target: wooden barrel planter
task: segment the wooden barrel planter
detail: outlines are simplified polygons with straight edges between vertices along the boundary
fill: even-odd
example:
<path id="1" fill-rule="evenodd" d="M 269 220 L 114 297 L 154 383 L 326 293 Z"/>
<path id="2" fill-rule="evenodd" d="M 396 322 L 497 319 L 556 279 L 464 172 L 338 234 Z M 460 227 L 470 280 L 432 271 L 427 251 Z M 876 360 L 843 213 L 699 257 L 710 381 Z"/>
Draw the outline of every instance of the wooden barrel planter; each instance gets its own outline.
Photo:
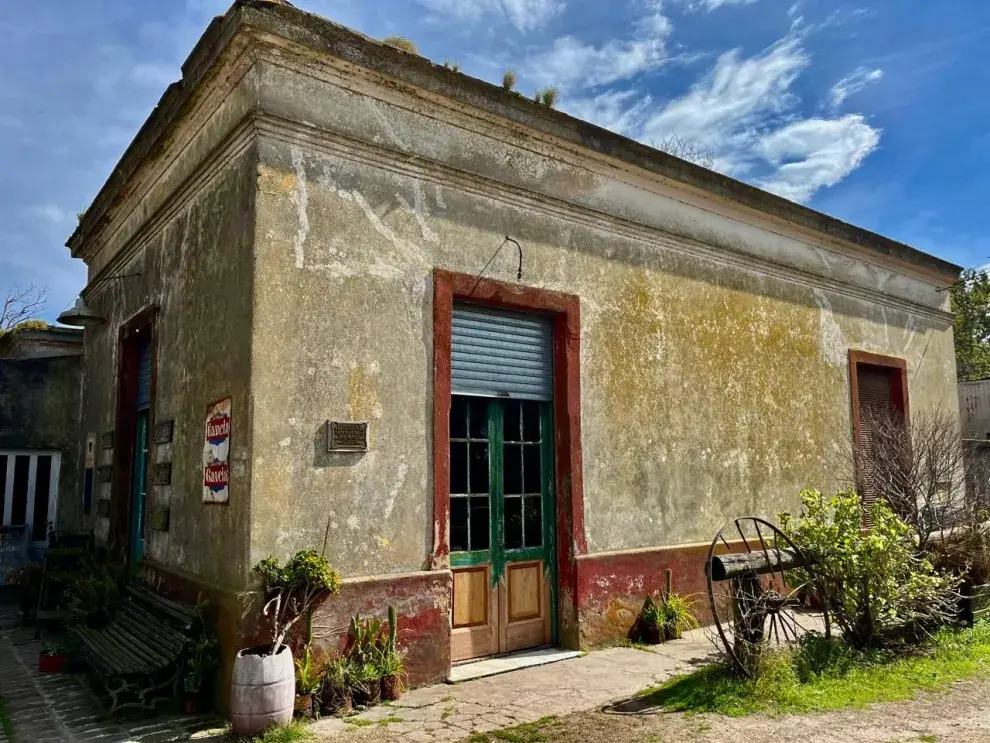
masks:
<path id="1" fill-rule="evenodd" d="M 292 654 L 288 647 L 283 645 L 275 655 L 268 655 L 271 646 L 262 646 L 239 651 L 234 662 L 231 699 L 231 724 L 234 732 L 239 734 L 256 735 L 272 725 L 283 727 L 288 725 L 293 717 L 295 698 L 295 674 Z"/>

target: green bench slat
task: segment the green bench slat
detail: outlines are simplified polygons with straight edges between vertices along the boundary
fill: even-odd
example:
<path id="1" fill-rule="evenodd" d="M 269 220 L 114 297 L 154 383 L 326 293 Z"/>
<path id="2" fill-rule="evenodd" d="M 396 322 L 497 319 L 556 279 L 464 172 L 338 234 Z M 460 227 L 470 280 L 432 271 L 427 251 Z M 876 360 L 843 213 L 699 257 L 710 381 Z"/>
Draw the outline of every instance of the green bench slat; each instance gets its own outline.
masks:
<path id="1" fill-rule="evenodd" d="M 156 633 L 161 635 L 164 640 L 171 643 L 181 649 L 185 645 L 188 640 L 187 636 L 173 627 L 164 623 L 157 617 L 147 611 L 137 604 L 128 603 L 125 608 L 130 619 L 134 622 L 140 625 L 154 628 Z"/>
<path id="2" fill-rule="evenodd" d="M 101 630 L 106 639 L 145 665 L 149 668 L 166 667 L 173 659 L 162 656 L 149 647 L 139 638 L 133 636 L 117 623 L 112 623 Z"/>
<path id="3" fill-rule="evenodd" d="M 148 646 L 157 650 L 163 655 L 172 658 L 177 657 L 183 650 L 185 643 L 181 641 L 177 641 L 169 635 L 161 631 L 160 625 L 148 623 L 137 617 L 125 608 L 114 621 L 126 630 L 130 634 Z"/>
<path id="4" fill-rule="evenodd" d="M 137 673 L 146 673 L 144 665 L 106 639 L 100 630 L 86 629 L 78 631 L 79 636 L 90 649 L 92 658 L 106 669 L 113 675 L 131 675 Z"/>
<path id="5" fill-rule="evenodd" d="M 132 597 L 156 611 L 164 612 L 170 616 L 172 620 L 178 622 L 185 628 L 190 627 L 195 619 L 195 609 L 167 599 L 141 586 L 132 586 L 128 589 Z"/>

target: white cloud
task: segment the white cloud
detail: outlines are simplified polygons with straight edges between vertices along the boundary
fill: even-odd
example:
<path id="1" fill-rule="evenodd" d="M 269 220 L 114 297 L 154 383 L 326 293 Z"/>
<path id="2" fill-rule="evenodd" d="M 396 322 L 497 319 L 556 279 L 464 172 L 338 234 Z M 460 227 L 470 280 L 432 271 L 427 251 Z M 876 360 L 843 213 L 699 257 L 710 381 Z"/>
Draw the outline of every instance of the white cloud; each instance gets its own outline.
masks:
<path id="1" fill-rule="evenodd" d="M 479 21 L 483 16 L 494 14 L 504 17 L 521 32 L 527 32 L 540 28 L 562 11 L 564 7 L 564 0 L 419 0 L 420 4 L 429 9 L 438 13 L 469 21 Z"/>
<path id="2" fill-rule="evenodd" d="M 624 91 L 608 91 L 592 97 L 568 99 L 564 101 L 562 108 L 571 115 L 623 135 L 634 136 L 641 126 L 644 116 L 652 105 L 652 98 L 632 89 Z"/>
<path id="3" fill-rule="evenodd" d="M 837 119 L 811 119 L 795 122 L 765 136 L 759 141 L 758 152 L 777 170 L 769 177 L 758 181 L 757 185 L 786 198 L 801 202 L 808 201 L 818 189 L 835 185 L 856 169 L 878 146 L 882 131 L 869 125 L 862 115 L 850 114 Z"/>
<path id="4" fill-rule="evenodd" d="M 577 82 L 591 87 L 608 84 L 639 75 L 662 65 L 666 59 L 666 52 L 663 38 L 655 37 L 631 40 L 611 40 L 600 46 L 585 43 L 572 36 L 557 38 L 550 50 L 530 60 L 527 66 L 528 76 L 564 87 Z"/>
<path id="5" fill-rule="evenodd" d="M 754 57 L 742 58 L 738 49 L 721 55 L 713 68 L 682 97 L 674 100 L 647 120 L 642 132 L 647 141 L 661 141 L 672 134 L 714 149 L 717 156 L 717 167 L 725 172 L 740 172 L 746 169 L 748 154 L 760 128 L 770 119 L 782 114 L 794 104 L 794 96 L 789 89 L 810 60 L 797 39 L 787 38 Z"/>
<path id="6" fill-rule="evenodd" d="M 837 109 L 846 99 L 860 91 L 870 84 L 881 80 L 884 72 L 880 69 L 869 70 L 862 66 L 837 82 L 830 90 L 830 100 L 832 107 Z"/>
<path id="7" fill-rule="evenodd" d="M 673 29 L 669 19 L 664 15 L 661 0 L 647 0 L 644 4 L 646 13 L 633 24 L 634 35 L 627 39 L 611 39 L 600 45 L 586 43 L 572 36 L 564 36 L 556 39 L 550 49 L 531 58 L 525 66 L 527 76 L 538 82 L 554 84 L 565 88 L 573 83 L 591 87 L 609 84 L 637 76 L 659 67 L 668 61 L 666 42 Z"/>
<path id="8" fill-rule="evenodd" d="M 31 209 L 31 213 L 38 218 L 54 225 L 62 225 L 72 216 L 69 212 L 56 205 L 48 203 L 36 206 Z"/>
<path id="9" fill-rule="evenodd" d="M 713 11 L 723 6 L 732 5 L 743 5 L 755 3 L 758 0 L 684 0 L 685 5 L 689 11 L 699 11 L 703 10 L 707 12 Z"/>

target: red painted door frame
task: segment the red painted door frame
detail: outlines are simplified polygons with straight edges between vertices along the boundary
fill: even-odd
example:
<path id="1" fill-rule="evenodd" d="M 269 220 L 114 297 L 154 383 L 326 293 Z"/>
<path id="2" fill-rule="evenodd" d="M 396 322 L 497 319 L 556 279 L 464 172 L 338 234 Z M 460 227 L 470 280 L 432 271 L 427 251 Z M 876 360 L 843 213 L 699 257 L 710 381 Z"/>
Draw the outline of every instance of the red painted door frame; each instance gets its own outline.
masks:
<path id="1" fill-rule="evenodd" d="M 114 439 L 114 456 L 109 533 L 110 548 L 115 554 L 128 559 L 131 510 L 131 477 L 134 458 L 137 386 L 139 349 L 142 342 L 147 339 L 151 346 L 151 402 L 148 427 L 150 437 L 154 427 L 157 367 L 156 319 L 158 310 L 157 306 L 149 306 L 121 325 L 118 332 L 117 367 L 117 392 Z"/>
<path id="2" fill-rule="evenodd" d="M 580 302 L 577 296 L 517 285 L 436 269 L 434 273 L 433 337 L 434 351 L 433 463 L 434 483 L 434 540 L 430 563 L 435 570 L 449 568 L 449 418 L 451 398 L 451 337 L 453 302 L 459 300 L 505 309 L 543 312 L 553 316 L 555 466 L 558 603 L 558 636 L 560 644 L 577 648 L 577 555 L 587 552 L 584 523 L 580 412 Z"/>

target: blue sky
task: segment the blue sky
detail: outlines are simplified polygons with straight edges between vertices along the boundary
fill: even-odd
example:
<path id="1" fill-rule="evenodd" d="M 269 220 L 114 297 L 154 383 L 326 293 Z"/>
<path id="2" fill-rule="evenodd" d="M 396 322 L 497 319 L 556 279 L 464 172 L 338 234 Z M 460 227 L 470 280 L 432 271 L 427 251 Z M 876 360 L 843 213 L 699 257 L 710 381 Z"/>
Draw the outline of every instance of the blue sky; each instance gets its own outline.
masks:
<path id="1" fill-rule="evenodd" d="M 295 4 L 377 37 L 397 33 L 410 36 L 429 59 L 458 61 L 465 73 L 497 83 L 506 67 L 515 69 L 523 93 L 551 83 L 559 86 L 561 109 L 647 143 L 658 143 L 675 134 L 710 148 L 721 171 L 966 266 L 990 263 L 990 95 L 990 71 L 985 52 L 990 41 L 990 4 L 981 0 L 900 0 L 896 2 L 792 0 L 299 0 Z M 46 318 L 53 319 L 81 288 L 86 272 L 63 246 L 81 210 L 87 207 L 212 16 L 226 10 L 223 0 L 53 0 L 0 3 L 0 68 L 0 294 L 11 285 L 42 284 L 50 289 Z"/>

